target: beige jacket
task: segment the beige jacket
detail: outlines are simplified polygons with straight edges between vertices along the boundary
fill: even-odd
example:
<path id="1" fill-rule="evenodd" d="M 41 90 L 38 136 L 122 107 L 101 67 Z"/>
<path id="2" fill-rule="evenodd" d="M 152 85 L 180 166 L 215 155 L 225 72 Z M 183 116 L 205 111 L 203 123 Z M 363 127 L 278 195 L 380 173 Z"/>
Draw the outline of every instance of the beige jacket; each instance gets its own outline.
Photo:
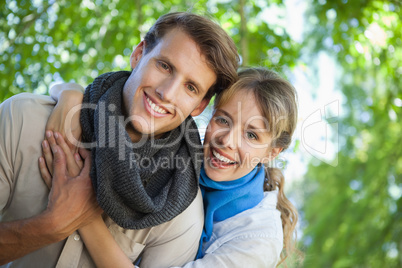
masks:
<path id="1" fill-rule="evenodd" d="M 38 159 L 41 154 L 41 145 L 44 135 L 46 121 L 55 104 L 51 97 L 25 93 L 14 96 L 0 105 L 0 222 L 12 221 L 37 215 L 45 209 L 47 204 L 48 190 L 40 175 L 38 165 Z M 152 267 L 158 267 L 181 266 L 188 262 L 193 260 L 196 254 L 203 225 L 203 215 L 202 198 L 200 190 L 195 200 L 184 212 L 171 221 L 155 227 L 141 230 L 125 230 L 113 222 L 110 218 L 106 218 L 105 222 L 117 242 L 129 258 L 134 262 L 141 253 L 141 268 Z M 95 266 L 78 233 L 76 231 L 65 240 L 47 246 L 2 267 L 95 267 Z"/>

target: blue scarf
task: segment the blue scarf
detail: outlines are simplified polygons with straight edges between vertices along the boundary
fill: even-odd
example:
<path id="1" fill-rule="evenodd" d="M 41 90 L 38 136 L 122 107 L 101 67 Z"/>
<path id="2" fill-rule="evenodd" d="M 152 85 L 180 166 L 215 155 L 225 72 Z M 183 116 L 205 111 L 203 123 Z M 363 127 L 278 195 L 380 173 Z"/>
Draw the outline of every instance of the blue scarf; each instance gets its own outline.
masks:
<path id="1" fill-rule="evenodd" d="M 217 182 L 210 179 L 206 174 L 203 165 L 200 174 L 200 188 L 203 196 L 205 219 L 203 232 L 201 236 L 199 248 L 196 259 L 202 258 L 204 254 L 202 251 L 202 244 L 210 240 L 213 228 L 213 223 L 216 222 L 222 221 L 246 210 L 254 207 L 261 202 L 264 196 L 263 189 L 265 174 L 264 168 L 259 164 L 248 174 L 236 180 Z"/>

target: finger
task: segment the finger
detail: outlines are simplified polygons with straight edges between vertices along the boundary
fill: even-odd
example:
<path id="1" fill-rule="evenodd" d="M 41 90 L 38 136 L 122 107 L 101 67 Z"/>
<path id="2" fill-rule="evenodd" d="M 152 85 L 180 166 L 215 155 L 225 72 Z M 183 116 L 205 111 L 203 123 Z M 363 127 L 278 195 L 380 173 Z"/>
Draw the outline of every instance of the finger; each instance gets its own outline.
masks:
<path id="1" fill-rule="evenodd" d="M 84 160 L 87 160 L 85 159 L 89 157 L 90 159 L 91 157 L 91 151 L 85 149 L 81 147 L 79 149 L 79 153 Z"/>
<path id="2" fill-rule="evenodd" d="M 54 132 L 54 136 L 58 145 L 61 147 L 66 157 L 67 169 L 71 177 L 75 177 L 79 175 L 81 169 L 77 164 L 73 154 L 61 134 L 57 132 Z"/>
<path id="3" fill-rule="evenodd" d="M 81 129 L 79 128 L 78 130 L 66 131 L 66 136 L 65 134 L 67 146 L 68 145 L 70 147 L 71 151 L 78 152 L 79 145 L 81 141 Z"/>
<path id="4" fill-rule="evenodd" d="M 42 178 L 43 179 L 45 183 L 48 187 L 50 189 L 52 185 L 52 178 L 46 165 L 45 160 L 43 157 L 39 157 L 39 167 Z"/>
<path id="5" fill-rule="evenodd" d="M 84 163 L 79 153 L 75 153 L 74 156 L 76 163 L 80 169 L 81 171 L 82 167 L 83 169 Z"/>
<path id="6" fill-rule="evenodd" d="M 51 176 L 53 173 L 53 155 L 50 148 L 49 144 L 45 139 L 42 143 L 42 152 L 44 157 L 45 163 L 50 173 Z"/>
<path id="7" fill-rule="evenodd" d="M 53 135 L 53 132 L 51 131 L 46 131 L 46 139 L 48 143 L 51 150 L 53 151 L 53 147 L 57 145 L 56 141 Z"/>
<path id="8" fill-rule="evenodd" d="M 82 170 L 81 171 L 80 176 L 83 177 L 88 176 L 90 172 L 91 162 L 91 157 L 90 152 L 82 148 L 80 148 L 79 151 L 84 160 L 84 166 Z"/>
<path id="9" fill-rule="evenodd" d="M 61 178 L 66 178 L 66 171 L 67 173 L 66 166 L 66 162 L 65 155 L 62 149 L 57 145 L 55 145 L 51 147 L 53 152 L 54 158 L 53 171 L 54 169 L 54 177 L 53 175 L 54 180 Z"/>

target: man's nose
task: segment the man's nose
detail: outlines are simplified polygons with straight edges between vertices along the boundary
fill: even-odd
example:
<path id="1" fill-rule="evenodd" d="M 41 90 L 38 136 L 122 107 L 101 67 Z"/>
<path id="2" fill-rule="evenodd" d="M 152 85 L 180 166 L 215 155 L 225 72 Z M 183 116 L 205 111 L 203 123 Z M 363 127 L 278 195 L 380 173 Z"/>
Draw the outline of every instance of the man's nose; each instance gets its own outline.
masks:
<path id="1" fill-rule="evenodd" d="M 174 101 L 176 97 L 178 97 L 181 84 L 182 83 L 178 80 L 180 79 L 172 78 L 168 78 L 170 79 L 166 79 L 157 87 L 156 92 L 162 101 L 167 102 L 172 102 Z"/>

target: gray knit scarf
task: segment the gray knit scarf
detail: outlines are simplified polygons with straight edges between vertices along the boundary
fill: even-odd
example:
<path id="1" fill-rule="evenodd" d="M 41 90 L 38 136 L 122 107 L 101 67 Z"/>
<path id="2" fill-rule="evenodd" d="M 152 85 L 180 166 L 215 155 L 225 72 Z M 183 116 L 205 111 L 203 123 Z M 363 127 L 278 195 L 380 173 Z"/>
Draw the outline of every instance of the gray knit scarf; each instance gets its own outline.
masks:
<path id="1" fill-rule="evenodd" d="M 132 143 L 125 129 L 124 121 L 122 92 L 123 87 L 131 72 L 122 71 L 103 74 L 98 77 L 86 89 L 80 118 L 83 132 L 83 143 L 91 143 L 92 163 L 90 174 L 98 202 L 100 206 L 112 220 L 122 227 L 128 229 L 142 229 L 158 225 L 171 220 L 186 209 L 194 199 L 198 190 L 198 179 L 202 157 L 201 143 L 195 122 L 190 116 L 177 128 L 167 133 L 160 139 L 151 139 L 137 143 Z"/>

